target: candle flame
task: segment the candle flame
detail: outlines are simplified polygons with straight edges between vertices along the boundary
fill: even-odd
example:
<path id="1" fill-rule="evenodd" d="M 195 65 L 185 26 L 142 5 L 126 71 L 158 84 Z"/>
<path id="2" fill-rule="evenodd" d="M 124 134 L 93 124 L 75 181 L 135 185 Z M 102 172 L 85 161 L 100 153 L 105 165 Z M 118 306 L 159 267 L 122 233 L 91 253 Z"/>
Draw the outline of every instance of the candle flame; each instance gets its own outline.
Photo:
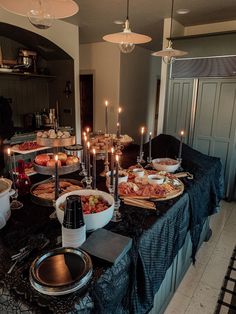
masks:
<path id="1" fill-rule="evenodd" d="M 185 135 L 184 134 L 184 131 L 183 130 L 180 132 L 181 136 Z"/>
<path id="2" fill-rule="evenodd" d="M 93 154 L 96 155 L 96 151 L 94 147 L 93 150 Z"/>
<path id="3" fill-rule="evenodd" d="M 119 161 L 119 155 L 116 155 L 115 157 L 117 164 Z"/>
<path id="4" fill-rule="evenodd" d="M 105 106 L 108 107 L 108 101 L 106 99 L 105 104 Z"/>
<path id="5" fill-rule="evenodd" d="M 119 115 L 122 111 L 122 108 L 120 106 L 118 109 L 118 110 Z"/>
<path id="6" fill-rule="evenodd" d="M 84 138 L 86 136 L 86 132 L 84 130 L 83 134 Z"/>
<path id="7" fill-rule="evenodd" d="M 88 140 L 87 144 L 88 150 L 90 147 L 90 142 Z"/>
<path id="8" fill-rule="evenodd" d="M 56 153 L 55 157 L 55 161 L 58 162 L 58 155 Z"/>
<path id="9" fill-rule="evenodd" d="M 150 132 L 149 134 L 151 137 L 152 133 L 152 132 Z"/>
<path id="10" fill-rule="evenodd" d="M 111 148 L 111 153 L 114 154 L 114 147 Z"/>
<path id="11" fill-rule="evenodd" d="M 142 127 L 141 129 L 141 133 L 144 134 L 144 129 L 146 128 Z"/>
<path id="12" fill-rule="evenodd" d="M 90 129 L 88 126 L 86 129 L 87 134 L 88 132 L 89 134 Z"/>
<path id="13" fill-rule="evenodd" d="M 87 136 L 85 134 L 84 139 L 85 143 L 87 140 Z"/>
<path id="14" fill-rule="evenodd" d="M 12 155 L 11 154 L 11 149 L 9 148 L 8 147 L 7 152 L 8 156 Z"/>
<path id="15" fill-rule="evenodd" d="M 117 123 L 117 127 L 119 127 L 120 123 L 118 121 Z"/>

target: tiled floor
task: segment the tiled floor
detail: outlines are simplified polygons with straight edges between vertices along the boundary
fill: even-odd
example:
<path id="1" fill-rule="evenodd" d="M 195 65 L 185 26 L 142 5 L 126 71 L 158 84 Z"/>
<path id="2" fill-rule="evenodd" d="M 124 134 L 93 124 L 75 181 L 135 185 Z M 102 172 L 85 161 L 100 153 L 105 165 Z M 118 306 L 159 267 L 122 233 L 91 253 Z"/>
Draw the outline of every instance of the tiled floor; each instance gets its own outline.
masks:
<path id="1" fill-rule="evenodd" d="M 196 265 L 190 267 L 167 308 L 164 314 L 213 314 L 223 280 L 233 249 L 236 244 L 236 202 L 228 203 L 223 201 L 221 211 L 212 217 L 210 223 L 213 233 L 213 234 L 209 242 L 203 244 L 198 253 Z"/>

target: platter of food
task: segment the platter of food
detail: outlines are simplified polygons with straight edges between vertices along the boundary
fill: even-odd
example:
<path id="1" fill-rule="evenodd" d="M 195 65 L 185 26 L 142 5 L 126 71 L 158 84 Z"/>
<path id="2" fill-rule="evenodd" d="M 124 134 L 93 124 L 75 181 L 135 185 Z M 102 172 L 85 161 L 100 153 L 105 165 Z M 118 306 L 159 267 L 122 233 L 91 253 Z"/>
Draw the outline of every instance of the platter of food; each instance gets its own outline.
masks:
<path id="1" fill-rule="evenodd" d="M 40 145 L 35 141 L 27 141 L 20 144 L 13 145 L 11 148 L 11 151 L 15 153 L 23 154 L 27 154 L 43 150 L 49 149 L 49 147 L 42 146 Z"/>
<path id="2" fill-rule="evenodd" d="M 33 163 L 34 170 L 38 173 L 45 175 L 51 175 L 55 173 L 55 159 L 53 154 L 39 154 L 41 155 L 37 155 Z M 71 173 L 76 171 L 79 170 L 80 166 L 79 158 L 75 156 L 71 155 L 67 155 L 66 153 L 60 152 L 57 154 L 58 158 L 58 174 L 61 175 Z"/>
<path id="3" fill-rule="evenodd" d="M 92 135 L 90 139 L 91 145 L 91 152 L 93 148 L 95 148 L 97 153 L 100 154 L 105 153 L 106 149 L 106 145 L 108 145 L 108 149 L 110 150 L 113 145 L 117 143 L 118 139 L 117 140 L 116 134 L 103 135 L 99 134 L 100 135 L 93 136 Z M 133 141 L 133 139 L 129 136 L 126 133 L 125 135 L 121 135 L 119 139 L 121 145 L 126 146 L 130 145 Z"/>
<path id="4" fill-rule="evenodd" d="M 158 201 L 168 200 L 176 197 L 182 194 L 184 190 L 184 186 L 182 182 L 178 178 L 163 171 L 161 172 L 149 171 L 145 171 L 145 175 L 142 177 L 134 176 L 132 173 L 129 177 L 128 182 L 124 182 L 120 183 L 118 188 L 119 190 L 119 195 L 124 198 L 153 199 L 160 200 Z"/>
<path id="5" fill-rule="evenodd" d="M 30 190 L 31 196 L 32 201 L 36 204 L 44 206 L 49 206 L 49 207 L 54 205 L 55 193 L 55 183 L 54 179 L 50 178 L 50 179 L 45 180 L 38 183 L 32 186 Z M 69 192 L 73 192 L 78 190 L 82 190 L 83 186 L 81 182 L 73 179 L 64 179 L 64 178 L 59 180 L 60 191 L 59 195 L 62 195 Z"/>
<path id="6" fill-rule="evenodd" d="M 65 205 L 66 197 L 72 194 L 81 195 L 83 213 L 84 215 L 84 219 L 86 226 L 86 230 L 89 231 L 95 230 L 103 227 L 110 221 L 113 215 L 114 207 L 114 198 L 109 194 L 105 192 L 98 190 L 90 190 L 83 189 L 72 192 L 63 195 L 58 198 L 55 205 L 56 209 L 56 213 L 59 220 L 61 224 L 63 221 Z"/>
<path id="7" fill-rule="evenodd" d="M 43 146 L 56 147 L 60 147 L 74 145 L 75 143 L 75 136 L 72 136 L 69 131 L 56 131 L 53 129 L 48 130 L 50 131 L 41 131 L 37 132 L 37 144 Z"/>

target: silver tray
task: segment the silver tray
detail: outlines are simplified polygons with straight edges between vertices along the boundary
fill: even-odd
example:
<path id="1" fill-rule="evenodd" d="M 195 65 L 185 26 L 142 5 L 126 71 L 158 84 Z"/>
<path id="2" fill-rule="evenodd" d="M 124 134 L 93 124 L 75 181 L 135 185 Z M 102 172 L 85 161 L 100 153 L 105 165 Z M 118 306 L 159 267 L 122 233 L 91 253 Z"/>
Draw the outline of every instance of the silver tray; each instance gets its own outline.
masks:
<path id="1" fill-rule="evenodd" d="M 80 168 L 80 162 L 78 162 L 71 165 L 67 165 L 59 167 L 58 168 L 58 174 L 61 175 L 68 174 L 79 170 Z M 51 167 L 43 166 L 39 165 L 34 162 L 33 165 L 35 171 L 40 174 L 47 175 L 54 175 L 55 173 L 55 167 Z"/>
<path id="2" fill-rule="evenodd" d="M 80 249 L 70 248 L 57 248 L 46 253 L 36 258 L 33 262 L 30 268 L 30 283 L 34 289 L 43 294 L 57 296 L 68 294 L 82 289 L 86 286 L 91 278 L 93 270 L 92 262 L 88 254 Z"/>
<path id="3" fill-rule="evenodd" d="M 31 198 L 32 202 L 36 204 L 41 206 L 50 207 L 54 206 L 55 201 L 54 200 L 42 198 L 37 196 L 33 194 L 33 190 L 40 184 L 44 183 L 55 182 L 53 178 L 48 178 L 50 179 L 44 180 L 33 185 L 30 190 Z M 73 179 L 61 178 L 60 181 L 67 181 L 72 183 L 73 184 L 83 187 L 83 185 L 80 181 Z M 59 196 L 62 195 L 61 193 Z"/>

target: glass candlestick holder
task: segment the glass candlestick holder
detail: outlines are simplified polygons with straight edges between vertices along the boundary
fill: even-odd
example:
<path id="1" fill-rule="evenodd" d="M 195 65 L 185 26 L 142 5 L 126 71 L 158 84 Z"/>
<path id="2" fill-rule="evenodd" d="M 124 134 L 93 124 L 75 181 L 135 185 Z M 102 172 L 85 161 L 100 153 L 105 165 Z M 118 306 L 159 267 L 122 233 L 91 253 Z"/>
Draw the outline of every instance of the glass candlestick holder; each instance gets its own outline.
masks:
<path id="1" fill-rule="evenodd" d="M 116 201 L 115 199 L 114 208 L 113 216 L 111 220 L 113 222 L 120 222 L 122 220 L 120 210 L 119 211 L 120 205 L 120 201 L 119 197 Z"/>
<path id="2" fill-rule="evenodd" d="M 179 171 L 183 171 L 184 169 L 182 167 L 182 158 L 178 158 L 180 157 L 176 158 L 176 159 L 179 163 L 179 166 L 177 170 Z"/>
<path id="3" fill-rule="evenodd" d="M 92 189 L 92 178 L 93 177 L 89 176 L 84 177 L 86 178 L 85 183 L 86 181 L 86 189 Z"/>
<path id="4" fill-rule="evenodd" d="M 84 176 L 85 177 L 87 173 L 86 174 L 85 163 L 83 162 L 81 162 L 81 170 L 79 174 L 79 176 Z"/>
<path id="5" fill-rule="evenodd" d="M 143 151 L 141 154 L 137 156 L 137 163 L 141 166 L 143 166 L 141 165 L 145 163 L 144 157 L 143 159 L 144 153 Z"/>
<path id="6" fill-rule="evenodd" d="M 147 157 L 147 166 L 146 164 L 145 169 L 152 169 L 153 168 L 152 165 L 152 158 L 151 157 Z"/>

